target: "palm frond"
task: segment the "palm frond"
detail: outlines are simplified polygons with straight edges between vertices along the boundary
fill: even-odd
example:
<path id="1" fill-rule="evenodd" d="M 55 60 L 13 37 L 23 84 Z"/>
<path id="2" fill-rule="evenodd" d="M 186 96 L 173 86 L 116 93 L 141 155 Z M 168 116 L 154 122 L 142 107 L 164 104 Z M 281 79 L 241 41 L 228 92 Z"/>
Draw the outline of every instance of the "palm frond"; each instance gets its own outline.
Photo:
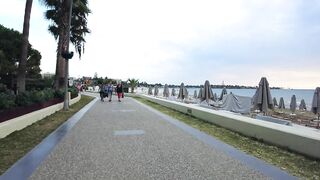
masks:
<path id="1" fill-rule="evenodd" d="M 92 12 L 88 7 L 88 0 L 73 0 L 73 8 L 71 20 L 70 35 L 70 41 L 74 46 L 80 58 L 84 50 L 84 45 L 86 42 L 84 37 L 87 33 L 91 33 L 87 26 L 87 15 Z M 58 39 L 60 34 L 62 30 L 66 28 L 66 23 L 62 21 L 66 11 L 64 4 L 65 1 L 53 0 L 39 0 L 49 9 L 45 13 L 45 18 L 53 23 L 48 28 L 49 32 L 53 35 L 55 39 Z"/>

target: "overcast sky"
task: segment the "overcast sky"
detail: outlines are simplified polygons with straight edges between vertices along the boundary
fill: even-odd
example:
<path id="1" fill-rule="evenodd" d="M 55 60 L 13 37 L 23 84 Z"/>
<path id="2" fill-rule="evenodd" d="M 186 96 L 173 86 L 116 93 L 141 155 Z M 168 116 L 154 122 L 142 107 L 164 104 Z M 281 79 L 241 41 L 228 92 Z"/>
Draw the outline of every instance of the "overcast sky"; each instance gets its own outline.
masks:
<path id="1" fill-rule="evenodd" d="M 70 75 L 74 77 L 93 76 L 96 71 L 98 76 L 121 79 L 135 78 L 149 83 L 188 84 L 203 84 L 207 79 L 212 84 L 233 84 L 257 86 L 262 76 L 267 77 L 270 85 L 288 88 L 308 88 L 313 89 L 320 84 L 320 1 L 316 0 L 173 0 L 122 0 L 118 1 L 104 0 L 90 0 L 89 5 L 92 11 L 88 18 L 88 25 L 92 33 L 86 36 L 85 53 L 80 61 L 76 55 L 70 62 Z M 42 54 L 41 66 L 42 72 L 55 72 L 56 53 L 57 43 L 47 29 L 50 22 L 46 21 L 43 14 L 45 9 L 38 0 L 34 0 L 32 9 L 29 42 Z M 0 24 L 22 32 L 23 19 L 25 4 L 25 0 L 1 0 L 0 5 Z"/>

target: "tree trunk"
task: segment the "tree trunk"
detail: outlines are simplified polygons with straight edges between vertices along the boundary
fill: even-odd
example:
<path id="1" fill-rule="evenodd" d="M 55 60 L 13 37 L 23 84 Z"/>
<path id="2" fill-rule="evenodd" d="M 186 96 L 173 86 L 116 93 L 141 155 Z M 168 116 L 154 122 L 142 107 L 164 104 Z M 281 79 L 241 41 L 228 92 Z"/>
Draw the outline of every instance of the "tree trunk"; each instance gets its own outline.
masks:
<path id="1" fill-rule="evenodd" d="M 63 89 L 64 87 L 64 83 L 65 65 L 65 61 L 63 57 L 61 56 L 62 48 L 62 36 L 63 38 L 64 34 L 62 29 L 60 33 L 59 31 L 59 36 L 57 52 L 56 69 L 54 85 L 54 89 L 56 90 Z"/>
<path id="2" fill-rule="evenodd" d="M 69 43 L 69 37 L 67 33 L 69 32 L 68 28 L 69 18 L 69 1 L 67 0 L 65 0 L 62 5 L 63 11 L 62 9 L 63 15 L 61 21 L 61 23 L 59 29 L 59 39 L 57 51 L 56 71 L 54 86 L 54 89 L 58 90 L 59 89 L 63 89 L 65 86 L 65 66 L 66 62 L 65 59 L 61 56 L 62 52 L 66 51 L 68 49 Z"/>
<path id="3" fill-rule="evenodd" d="M 30 17 L 31 13 L 32 3 L 33 0 L 26 0 L 25 14 L 24 17 L 23 33 L 21 50 L 21 54 L 18 71 L 17 80 L 17 84 L 18 92 L 24 92 L 25 90 L 25 86 L 26 68 L 27 61 L 28 47 L 29 43 L 28 40 L 29 35 Z"/>

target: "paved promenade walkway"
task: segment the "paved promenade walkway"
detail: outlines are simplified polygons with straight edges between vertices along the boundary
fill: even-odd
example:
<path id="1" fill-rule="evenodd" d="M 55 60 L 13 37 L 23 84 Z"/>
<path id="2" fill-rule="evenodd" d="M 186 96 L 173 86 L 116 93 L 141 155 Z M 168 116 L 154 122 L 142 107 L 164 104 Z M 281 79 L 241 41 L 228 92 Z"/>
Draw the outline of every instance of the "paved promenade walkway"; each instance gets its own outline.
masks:
<path id="1" fill-rule="evenodd" d="M 66 179 L 159 179 L 194 179 L 198 180 L 203 179 L 295 179 L 279 169 L 269 165 L 257 159 L 240 152 L 229 146 L 214 139 L 207 135 L 144 105 L 129 97 L 124 98 L 121 103 L 117 101 L 115 96 L 112 102 L 105 102 L 97 101 L 93 105 L 66 135 L 31 175 L 30 179 L 57 179 L 61 180 Z"/>

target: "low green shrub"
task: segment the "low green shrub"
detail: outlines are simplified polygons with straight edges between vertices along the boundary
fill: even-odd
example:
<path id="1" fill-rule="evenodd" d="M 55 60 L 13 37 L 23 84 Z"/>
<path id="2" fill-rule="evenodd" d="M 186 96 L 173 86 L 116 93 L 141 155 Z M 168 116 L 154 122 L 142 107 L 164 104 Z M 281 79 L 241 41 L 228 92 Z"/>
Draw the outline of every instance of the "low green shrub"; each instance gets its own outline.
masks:
<path id="1" fill-rule="evenodd" d="M 0 84 L 0 92 L 7 92 L 8 90 L 6 85 L 1 83 Z"/>
<path id="2" fill-rule="evenodd" d="M 55 94 L 54 90 L 50 89 L 44 89 L 46 90 L 38 91 L 35 90 L 23 92 L 16 96 L 15 101 L 16 105 L 19 106 L 28 106 L 32 104 L 39 103 L 40 103 L 51 100 L 51 99 L 55 98 Z"/>
<path id="3" fill-rule="evenodd" d="M 50 100 L 54 98 L 54 90 L 52 89 L 46 88 L 48 89 L 45 89 L 43 90 L 44 94 L 45 101 L 46 101 Z"/>
<path id="4" fill-rule="evenodd" d="M 44 99 L 44 95 L 43 91 L 38 91 L 32 90 L 30 93 L 30 97 L 33 103 L 40 103 L 45 101 Z"/>
<path id="5" fill-rule="evenodd" d="M 15 104 L 18 106 L 27 106 L 33 104 L 33 102 L 30 95 L 30 92 L 26 91 L 26 92 L 21 93 L 16 96 L 15 99 Z"/>
<path id="6" fill-rule="evenodd" d="M 60 90 L 55 91 L 54 94 L 55 99 L 56 98 L 63 99 L 64 97 L 64 91 L 60 89 Z"/>
<path id="7" fill-rule="evenodd" d="M 15 96 L 10 94 L 11 93 L 0 92 L 0 110 L 3 109 L 8 109 L 15 106 L 16 105 L 15 102 Z"/>
<path id="8" fill-rule="evenodd" d="M 41 91 L 33 90 L 24 92 L 17 95 L 14 95 L 8 90 L 4 87 L 0 87 L 1 90 L 4 90 L 0 92 L 0 110 L 3 109 L 9 109 L 16 106 L 27 106 L 38 103 L 42 103 L 50 100 L 56 98 L 63 99 L 64 97 L 64 92 L 60 90 L 59 91 L 55 91 L 52 89 L 46 88 L 48 89 L 40 90 Z M 71 91 L 74 92 L 74 90 Z"/>
<path id="9" fill-rule="evenodd" d="M 71 98 L 74 98 L 78 96 L 78 89 L 75 87 L 69 87 L 68 91 L 71 93 Z"/>
<path id="10" fill-rule="evenodd" d="M 63 99 L 64 97 L 64 90 L 58 90 L 56 91 L 50 88 L 47 88 L 43 90 L 33 90 L 24 92 L 17 95 L 15 95 L 8 89 L 7 89 L 5 85 L 1 84 L 0 85 L 0 110 L 5 109 L 9 109 L 13 107 L 20 106 L 27 106 L 38 103 L 42 103 L 50 100 L 56 98 Z M 71 94 L 71 98 L 77 97 L 78 93 L 78 91 L 76 87 L 72 87 L 67 90 L 72 93 Z"/>

